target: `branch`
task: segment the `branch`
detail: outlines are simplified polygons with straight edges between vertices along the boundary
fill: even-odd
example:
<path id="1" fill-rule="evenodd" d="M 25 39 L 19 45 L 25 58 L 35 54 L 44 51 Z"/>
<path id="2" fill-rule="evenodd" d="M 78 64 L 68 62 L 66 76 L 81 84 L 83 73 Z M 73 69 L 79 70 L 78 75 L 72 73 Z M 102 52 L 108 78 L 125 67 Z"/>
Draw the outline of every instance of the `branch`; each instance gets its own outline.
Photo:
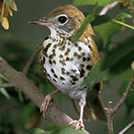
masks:
<path id="1" fill-rule="evenodd" d="M 45 98 L 43 93 L 32 83 L 28 80 L 24 74 L 25 73 L 19 72 L 17 71 L 13 68 L 1 57 L 0 58 L 0 73 L 7 78 L 10 82 L 11 83 L 15 83 L 19 89 L 29 97 L 40 109 L 41 104 L 44 100 L 44 98 Z M 71 122 L 73 121 L 69 116 L 64 113 L 59 109 L 51 102 L 48 109 L 46 113 L 47 118 L 48 117 L 59 126 L 62 126 L 67 125 Z M 89 134 L 89 132 L 87 132 L 84 128 L 83 130 L 81 130 L 85 133 L 83 134 Z"/>
<path id="2" fill-rule="evenodd" d="M 37 42 L 36 47 L 36 49 L 35 50 L 28 61 L 23 70 L 23 72 L 26 76 L 27 74 L 29 69 L 35 57 L 40 50 L 41 48 L 41 47 Z"/>
<path id="3" fill-rule="evenodd" d="M 134 75 L 133 73 L 132 77 L 129 82 L 125 92 L 124 92 L 122 97 L 119 101 L 115 106 L 112 111 L 111 116 L 113 116 L 119 109 L 123 104 L 127 98 L 127 97 L 132 89 L 134 82 Z"/>
<path id="4" fill-rule="evenodd" d="M 13 83 L 3 83 L 5 84 L 0 84 L 0 88 L 5 88 L 16 87 L 17 89 L 17 85 Z"/>
<path id="5" fill-rule="evenodd" d="M 99 15 L 104 15 L 110 10 L 114 8 L 114 7 L 119 3 L 115 1 L 114 3 L 113 1 L 113 3 L 106 6 L 100 11 Z"/>
<path id="6" fill-rule="evenodd" d="M 128 130 L 134 126 L 134 120 L 130 123 L 120 132 L 117 134 L 123 134 L 128 131 Z"/>
<path id="7" fill-rule="evenodd" d="M 113 134 L 113 119 L 111 115 L 112 109 L 112 101 L 109 101 L 108 106 L 108 108 L 105 108 L 107 116 L 107 120 L 108 130 L 109 134 Z"/>
<path id="8" fill-rule="evenodd" d="M 129 7 L 128 8 L 132 16 L 132 17 L 133 27 L 134 25 L 134 9 L 132 1 L 129 1 Z"/>

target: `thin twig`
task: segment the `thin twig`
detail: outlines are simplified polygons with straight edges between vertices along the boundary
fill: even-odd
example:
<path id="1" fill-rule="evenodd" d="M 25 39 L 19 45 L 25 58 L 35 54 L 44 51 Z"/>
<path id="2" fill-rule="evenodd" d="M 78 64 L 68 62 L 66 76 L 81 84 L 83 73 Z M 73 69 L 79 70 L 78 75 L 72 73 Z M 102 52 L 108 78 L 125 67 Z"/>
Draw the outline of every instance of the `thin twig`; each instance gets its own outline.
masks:
<path id="1" fill-rule="evenodd" d="M 99 15 L 104 15 L 110 10 L 114 8 L 114 7 L 119 3 L 115 1 L 114 3 L 113 1 L 113 3 L 106 6 L 100 11 Z"/>
<path id="2" fill-rule="evenodd" d="M 23 72 L 26 76 L 27 74 L 29 69 L 35 57 L 40 50 L 41 48 L 41 47 L 37 42 L 36 47 L 36 49 L 35 50 L 28 61 L 23 70 Z"/>
<path id="3" fill-rule="evenodd" d="M 13 83 L 3 83 L 5 84 L 0 84 L 0 88 L 8 88 L 13 87 L 17 88 L 17 85 Z"/>
<path id="4" fill-rule="evenodd" d="M 108 104 L 108 108 L 105 109 L 107 114 L 107 118 L 108 132 L 109 134 L 113 134 L 113 119 L 111 115 L 112 109 L 112 101 L 109 101 Z"/>
<path id="5" fill-rule="evenodd" d="M 128 8 L 132 16 L 133 25 L 134 27 L 134 9 L 133 5 L 131 1 L 129 1 L 129 7 Z"/>
<path id="6" fill-rule="evenodd" d="M 111 116 L 113 116 L 119 109 L 123 104 L 127 98 L 129 94 L 132 89 L 134 82 L 134 75 L 133 73 L 132 77 L 129 82 L 125 92 L 124 92 L 122 97 L 119 101 L 115 106 L 112 111 Z"/>
<path id="7" fill-rule="evenodd" d="M 134 120 L 130 123 L 120 132 L 117 134 L 123 134 L 128 131 L 128 130 L 134 126 Z"/>

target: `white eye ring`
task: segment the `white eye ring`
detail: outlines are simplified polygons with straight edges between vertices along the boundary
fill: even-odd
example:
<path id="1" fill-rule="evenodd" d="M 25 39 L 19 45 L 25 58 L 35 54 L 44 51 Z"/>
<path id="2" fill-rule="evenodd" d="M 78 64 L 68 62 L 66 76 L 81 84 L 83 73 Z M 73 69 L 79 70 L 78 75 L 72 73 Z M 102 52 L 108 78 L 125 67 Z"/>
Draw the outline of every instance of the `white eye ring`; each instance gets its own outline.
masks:
<path id="1" fill-rule="evenodd" d="M 63 25 L 67 23 L 68 21 L 68 16 L 65 14 L 60 14 L 60 15 L 56 17 L 59 23 L 59 25 Z"/>

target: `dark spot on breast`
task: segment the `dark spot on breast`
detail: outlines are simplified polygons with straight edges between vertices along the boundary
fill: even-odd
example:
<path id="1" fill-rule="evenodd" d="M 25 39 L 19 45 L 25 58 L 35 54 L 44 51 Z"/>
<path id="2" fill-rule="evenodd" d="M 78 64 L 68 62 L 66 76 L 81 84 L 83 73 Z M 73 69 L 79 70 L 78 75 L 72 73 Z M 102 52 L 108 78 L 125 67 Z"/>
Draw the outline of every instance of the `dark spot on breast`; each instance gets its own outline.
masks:
<path id="1" fill-rule="evenodd" d="M 61 76 L 60 75 L 60 80 L 65 80 L 65 78 Z"/>
<path id="2" fill-rule="evenodd" d="M 91 45 L 88 45 L 89 48 L 92 52 L 92 49 Z"/>
<path id="3" fill-rule="evenodd" d="M 55 73 L 54 69 L 51 68 L 51 72 L 54 73 Z"/>
<path id="4" fill-rule="evenodd" d="M 77 84 L 73 81 L 71 81 L 71 83 L 72 85 Z"/>
<path id="5" fill-rule="evenodd" d="M 70 75 L 70 72 L 65 73 L 68 75 Z"/>
<path id="6" fill-rule="evenodd" d="M 65 69 L 63 68 L 61 68 L 61 73 L 64 74 L 65 74 Z"/>
<path id="7" fill-rule="evenodd" d="M 76 81 L 78 81 L 78 78 L 74 77 L 76 76 L 70 75 L 70 77 L 71 77 L 73 82 Z"/>
<path id="8" fill-rule="evenodd" d="M 65 60 L 59 60 L 59 61 L 64 67 L 66 65 Z"/>
<path id="9" fill-rule="evenodd" d="M 83 52 L 80 54 L 83 56 L 86 54 Z"/>
<path id="10" fill-rule="evenodd" d="M 71 59 L 68 57 L 66 57 L 66 61 L 69 61 Z"/>
<path id="11" fill-rule="evenodd" d="M 53 81 L 57 82 L 56 79 L 53 79 Z"/>
<path id="12" fill-rule="evenodd" d="M 70 51 L 70 49 L 68 47 L 65 53 L 65 55 L 68 55 Z"/>
<path id="13" fill-rule="evenodd" d="M 52 53 L 49 57 L 49 59 L 52 59 L 54 56 Z"/>
<path id="14" fill-rule="evenodd" d="M 70 70 L 74 73 L 78 72 L 76 71 L 78 70 L 72 69 Z"/>
<path id="15" fill-rule="evenodd" d="M 51 42 L 50 44 L 49 42 L 43 50 L 43 53 L 45 56 L 47 52 L 51 45 Z"/>
<path id="16" fill-rule="evenodd" d="M 55 73 L 54 76 L 55 78 L 59 78 L 58 77 Z"/>
<path id="17" fill-rule="evenodd" d="M 78 57 L 79 60 L 81 57 L 81 55 L 76 56 Z"/>
<path id="18" fill-rule="evenodd" d="M 49 62 L 52 66 L 52 61 L 50 60 L 49 61 Z"/>
<path id="19" fill-rule="evenodd" d="M 53 60 L 53 64 L 56 64 L 56 62 L 57 61 Z"/>
<path id="20" fill-rule="evenodd" d="M 45 64 L 45 57 L 42 57 L 41 61 L 40 62 L 41 65 Z"/>
<path id="21" fill-rule="evenodd" d="M 68 43 L 69 47 L 71 44 L 69 41 Z"/>
<path id="22" fill-rule="evenodd" d="M 88 59 L 85 57 L 84 56 L 82 60 L 85 61 Z"/>
<path id="23" fill-rule="evenodd" d="M 50 39 L 49 38 L 49 36 L 47 36 L 44 40 Z"/>
<path id="24" fill-rule="evenodd" d="M 88 70 L 89 70 L 93 67 L 91 65 L 87 65 L 86 68 Z"/>
<path id="25" fill-rule="evenodd" d="M 80 51 L 83 49 L 79 46 L 78 49 Z"/>
<path id="26" fill-rule="evenodd" d="M 43 68 L 43 72 L 47 73 L 45 72 L 47 72 L 45 68 Z"/>
<path id="27" fill-rule="evenodd" d="M 65 49 L 65 45 L 60 48 L 58 49 L 62 51 Z"/>
<path id="28" fill-rule="evenodd" d="M 81 88 L 80 91 L 83 91 L 85 89 Z"/>
<path id="29" fill-rule="evenodd" d="M 58 56 L 61 58 L 63 58 L 63 55 L 61 54 Z"/>
<path id="30" fill-rule="evenodd" d="M 84 64 L 80 64 L 80 67 L 83 68 L 84 66 Z"/>
<path id="31" fill-rule="evenodd" d="M 90 61 L 90 58 L 88 56 L 87 61 Z"/>
<path id="32" fill-rule="evenodd" d="M 47 73 L 46 75 L 49 77 L 51 76 Z"/>
<path id="33" fill-rule="evenodd" d="M 75 43 L 75 47 L 78 47 L 78 43 Z"/>
<path id="34" fill-rule="evenodd" d="M 76 56 L 78 55 L 75 51 L 73 55 L 74 57 L 78 57 Z"/>
<path id="35" fill-rule="evenodd" d="M 83 78 L 85 73 L 84 69 L 81 69 L 80 74 L 80 79 L 82 76 Z"/>
<path id="36" fill-rule="evenodd" d="M 57 47 L 57 44 L 56 44 L 52 47 L 55 48 Z"/>

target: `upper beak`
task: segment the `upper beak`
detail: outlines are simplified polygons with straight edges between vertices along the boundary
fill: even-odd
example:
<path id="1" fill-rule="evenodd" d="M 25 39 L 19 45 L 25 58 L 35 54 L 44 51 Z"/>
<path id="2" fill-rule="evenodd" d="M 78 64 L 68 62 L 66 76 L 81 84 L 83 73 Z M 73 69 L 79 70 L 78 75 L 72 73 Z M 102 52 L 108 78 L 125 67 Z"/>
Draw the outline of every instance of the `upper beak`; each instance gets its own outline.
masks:
<path id="1" fill-rule="evenodd" d="M 53 24 L 53 23 L 50 22 L 44 19 L 39 19 L 37 20 L 32 20 L 27 23 L 30 24 L 37 24 L 43 26 L 49 26 Z"/>

